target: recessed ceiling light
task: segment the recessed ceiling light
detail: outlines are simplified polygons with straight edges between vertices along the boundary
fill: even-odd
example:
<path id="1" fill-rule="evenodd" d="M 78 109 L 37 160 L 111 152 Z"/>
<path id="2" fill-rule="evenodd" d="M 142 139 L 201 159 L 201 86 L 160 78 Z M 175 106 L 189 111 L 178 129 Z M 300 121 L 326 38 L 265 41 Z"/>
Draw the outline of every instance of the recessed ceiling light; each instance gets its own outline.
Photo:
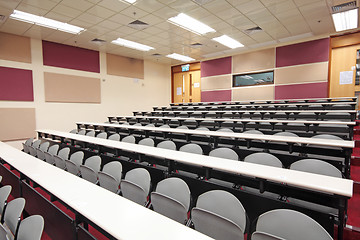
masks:
<path id="1" fill-rule="evenodd" d="M 167 57 L 178 60 L 185 62 L 193 61 L 196 60 L 192 58 L 187 56 L 182 55 L 175 53 L 173 53 L 166 56 Z"/>
<path id="2" fill-rule="evenodd" d="M 142 51 L 148 51 L 155 48 L 149 46 L 132 41 L 120 38 L 117 39 L 112 41 L 113 44 L 117 44 L 118 45 L 123 46 L 134 49 Z"/>
<path id="3" fill-rule="evenodd" d="M 14 11 L 10 16 L 11 19 L 13 19 L 37 25 L 54 29 L 74 34 L 78 34 L 85 30 L 86 29 L 77 26 L 65 23 L 47 18 L 40 16 L 20 11 L 16 10 L 14 10 Z"/>
<path id="4" fill-rule="evenodd" d="M 199 21 L 183 13 L 181 13 L 176 16 L 168 19 L 169 22 L 176 25 L 181 27 L 185 29 L 201 35 L 211 32 L 216 32 L 214 29 Z"/>
<path id="5" fill-rule="evenodd" d="M 226 46 L 233 49 L 236 48 L 240 47 L 244 47 L 245 46 L 236 40 L 226 35 L 222 35 L 222 36 L 211 39 L 215 41 L 216 41 L 224 45 L 225 46 Z"/>
<path id="6" fill-rule="evenodd" d="M 124 0 L 124 1 L 129 3 L 132 4 L 136 2 L 136 0 Z"/>
<path id="7" fill-rule="evenodd" d="M 358 9 L 354 9 L 346 11 L 343 12 L 333 13 L 332 16 L 336 31 L 342 31 L 357 28 L 358 24 Z"/>

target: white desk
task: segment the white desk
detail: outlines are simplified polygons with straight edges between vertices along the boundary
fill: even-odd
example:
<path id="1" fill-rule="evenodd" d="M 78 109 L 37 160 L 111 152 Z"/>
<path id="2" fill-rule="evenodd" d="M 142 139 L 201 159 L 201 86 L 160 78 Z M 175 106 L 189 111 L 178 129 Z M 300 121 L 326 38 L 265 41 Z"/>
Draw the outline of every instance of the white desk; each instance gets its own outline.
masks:
<path id="1" fill-rule="evenodd" d="M 165 240 L 172 239 L 180 240 L 189 239 L 201 239 L 208 240 L 213 239 L 196 231 L 148 209 L 130 201 L 96 185 L 38 159 L 16 149 L 0 141 L 0 157 L 5 161 L 34 181 L 85 217 L 116 238 L 124 240 L 161 239 Z"/>
<path id="2" fill-rule="evenodd" d="M 112 124 L 102 123 L 82 122 L 78 122 L 75 124 L 80 124 L 106 127 L 127 129 L 162 132 L 182 134 L 201 135 L 206 136 L 219 137 L 234 138 L 241 139 L 258 140 L 276 142 L 294 143 L 303 144 L 308 144 L 320 146 L 342 147 L 345 148 L 354 148 L 354 141 L 342 140 L 328 140 L 312 138 L 296 137 L 269 135 L 250 134 L 244 133 L 235 133 L 212 131 L 204 131 L 185 129 L 164 128 L 154 127 L 136 126 L 130 125 Z"/>
<path id="3" fill-rule="evenodd" d="M 322 192 L 333 195 L 335 194 L 347 197 L 352 197 L 353 189 L 353 180 L 342 179 L 315 174 L 261 165 L 244 162 L 240 161 L 236 161 L 202 155 L 188 153 L 177 151 L 174 155 L 174 151 L 160 148 L 144 146 L 139 147 L 139 145 L 86 136 L 56 131 L 54 130 L 37 130 L 37 132 L 71 139 L 90 143 L 116 149 L 121 149 L 127 151 L 165 159 L 173 160 L 182 163 L 200 167 L 206 167 L 225 172 L 259 178 L 279 183 L 283 183 L 298 187 Z"/>
<path id="4" fill-rule="evenodd" d="M 215 113 L 219 112 L 224 113 L 252 113 L 256 112 L 257 113 L 315 113 L 313 114 L 320 113 L 356 113 L 356 110 L 263 110 L 250 109 L 246 110 L 207 110 L 203 111 L 191 110 L 184 110 L 164 111 L 152 111 L 153 113 L 157 113 L 184 112 L 189 112 L 193 113 L 197 112 L 204 113 Z"/>
<path id="5" fill-rule="evenodd" d="M 275 119 L 271 119 L 265 120 L 265 119 L 235 118 L 236 119 L 230 118 L 195 118 L 191 117 L 187 118 L 181 117 L 166 117 L 146 116 L 119 116 L 115 117 L 109 117 L 112 118 L 137 119 L 152 119 L 167 120 L 194 121 L 203 121 L 226 122 L 233 122 L 256 123 L 272 123 L 276 124 L 278 123 L 282 124 L 295 123 L 300 123 L 306 125 L 322 125 L 320 124 L 334 125 L 345 126 L 343 125 L 350 126 L 355 126 L 356 124 L 355 122 L 333 121 L 321 121 L 313 120 L 315 121 L 299 119 L 300 120 L 289 120 Z"/>

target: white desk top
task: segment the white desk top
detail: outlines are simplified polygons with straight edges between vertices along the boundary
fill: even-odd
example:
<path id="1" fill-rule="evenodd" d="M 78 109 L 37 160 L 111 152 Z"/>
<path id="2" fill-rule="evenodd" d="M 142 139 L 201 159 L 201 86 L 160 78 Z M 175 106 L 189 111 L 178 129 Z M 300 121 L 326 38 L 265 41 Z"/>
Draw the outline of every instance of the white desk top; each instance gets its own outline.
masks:
<path id="1" fill-rule="evenodd" d="M 330 194 L 337 194 L 341 196 L 350 197 L 352 196 L 353 188 L 353 181 L 348 179 L 344 179 L 315 174 L 292 170 L 261 165 L 238 161 L 229 160 L 220 158 L 177 151 L 175 155 L 173 150 L 163 149 L 154 147 L 144 146 L 138 147 L 140 145 L 86 136 L 56 131 L 54 130 L 36 130 L 39 132 L 53 135 L 104 146 L 112 148 L 125 150 L 156 157 L 168 159 L 183 163 L 202 167 L 206 167 L 225 172 L 260 178 L 275 182 L 288 184 L 298 187 L 324 192 Z M 152 239 L 150 236 L 148 239 Z"/>
<path id="2" fill-rule="evenodd" d="M 131 125 L 113 124 L 102 123 L 82 122 L 78 122 L 75 124 L 80 124 L 100 126 L 118 128 L 139 130 L 148 131 L 166 132 L 184 134 L 189 134 L 209 136 L 220 137 L 235 138 L 242 139 L 259 140 L 277 142 L 308 144 L 322 146 L 342 147 L 347 148 L 354 148 L 354 141 L 342 140 L 328 140 L 324 141 L 324 139 L 313 138 L 297 137 L 270 135 L 251 134 L 243 133 L 235 133 L 212 131 L 204 131 L 185 129 L 164 128 L 156 127 L 135 126 Z"/>
<path id="3" fill-rule="evenodd" d="M 180 120 L 184 120 L 182 121 L 190 120 L 199 121 L 230 122 L 246 122 L 267 123 L 301 123 L 305 125 L 306 124 L 324 124 L 345 125 L 356 125 L 356 123 L 355 122 L 333 121 L 321 121 L 313 120 L 315 121 L 299 119 L 300 120 L 293 120 L 271 119 L 259 119 L 239 118 L 235 119 L 229 118 L 195 118 L 191 117 L 187 118 L 181 117 L 172 117 L 142 116 L 118 116 L 116 117 L 123 118 L 144 119 L 153 119 Z"/>
<path id="4" fill-rule="evenodd" d="M 243 110 L 203 110 L 205 111 L 199 110 L 173 110 L 167 111 L 169 110 L 165 110 L 149 111 L 152 112 L 156 113 L 171 112 L 190 112 L 194 113 L 199 112 L 199 113 L 206 112 L 210 113 L 211 112 L 215 113 L 217 112 L 230 113 L 243 112 L 241 113 L 250 112 L 257 112 L 262 113 L 260 112 L 269 113 L 356 113 L 356 110 L 265 110 L 249 109 Z"/>
<path id="5" fill-rule="evenodd" d="M 18 150 L 0 141 L 0 157 L 54 195 L 117 239 L 128 240 L 159 239 L 167 240 L 170 239 L 182 240 L 187 239 L 201 239 L 208 240 L 213 239 L 196 231 L 148 209 L 98 186 L 78 177 Z"/>

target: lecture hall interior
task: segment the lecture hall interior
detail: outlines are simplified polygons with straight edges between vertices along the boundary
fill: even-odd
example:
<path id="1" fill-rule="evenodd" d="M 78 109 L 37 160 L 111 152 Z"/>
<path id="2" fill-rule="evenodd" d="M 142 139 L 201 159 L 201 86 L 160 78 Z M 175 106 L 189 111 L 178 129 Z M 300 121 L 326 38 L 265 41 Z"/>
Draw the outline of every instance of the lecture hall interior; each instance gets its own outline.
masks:
<path id="1" fill-rule="evenodd" d="M 0 240 L 102 240 L 111 239 L 134 240 L 146 239 L 291 240 L 360 240 L 360 122 L 359 118 L 360 73 L 360 55 L 359 0 L 8 0 L 0 0 Z"/>

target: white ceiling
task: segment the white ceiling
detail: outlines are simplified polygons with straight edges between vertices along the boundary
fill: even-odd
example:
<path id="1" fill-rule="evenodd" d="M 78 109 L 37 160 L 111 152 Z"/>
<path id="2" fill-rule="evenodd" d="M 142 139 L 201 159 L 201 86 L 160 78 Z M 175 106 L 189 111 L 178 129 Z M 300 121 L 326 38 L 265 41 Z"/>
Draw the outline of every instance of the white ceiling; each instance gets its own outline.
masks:
<path id="1" fill-rule="evenodd" d="M 7 18 L 0 26 L 0 31 L 91 49 L 98 50 L 125 56 L 151 60 L 171 64 L 179 64 L 179 61 L 168 59 L 165 55 L 175 52 L 181 54 L 190 56 L 198 61 L 212 57 L 235 53 L 255 48 L 316 36 L 333 34 L 335 31 L 330 12 L 330 8 L 336 0 L 208 0 L 205 4 L 201 5 L 192 0 L 137 0 L 133 5 L 119 0 L 0 0 L 0 14 L 8 17 L 14 9 L 39 15 L 76 25 L 87 29 L 84 33 L 75 35 L 14 20 Z M 180 11 L 214 28 L 216 32 L 200 36 L 167 22 L 168 18 L 176 16 Z M 111 44 L 111 41 L 119 37 L 139 42 L 156 48 L 148 52 L 143 52 Z M 242 49 L 232 50 L 210 39 L 226 33 L 246 46 Z M 147 23 L 151 26 L 141 31 L 130 28 L 126 25 L 137 19 Z M 245 34 L 243 30 L 257 26 L 261 27 L 264 31 L 250 35 Z M 95 38 L 106 40 L 106 43 L 100 46 L 90 41 Z M 202 43 L 202 47 L 196 48 L 189 46 L 194 43 Z M 151 56 L 155 53 L 161 54 L 161 56 Z"/>

